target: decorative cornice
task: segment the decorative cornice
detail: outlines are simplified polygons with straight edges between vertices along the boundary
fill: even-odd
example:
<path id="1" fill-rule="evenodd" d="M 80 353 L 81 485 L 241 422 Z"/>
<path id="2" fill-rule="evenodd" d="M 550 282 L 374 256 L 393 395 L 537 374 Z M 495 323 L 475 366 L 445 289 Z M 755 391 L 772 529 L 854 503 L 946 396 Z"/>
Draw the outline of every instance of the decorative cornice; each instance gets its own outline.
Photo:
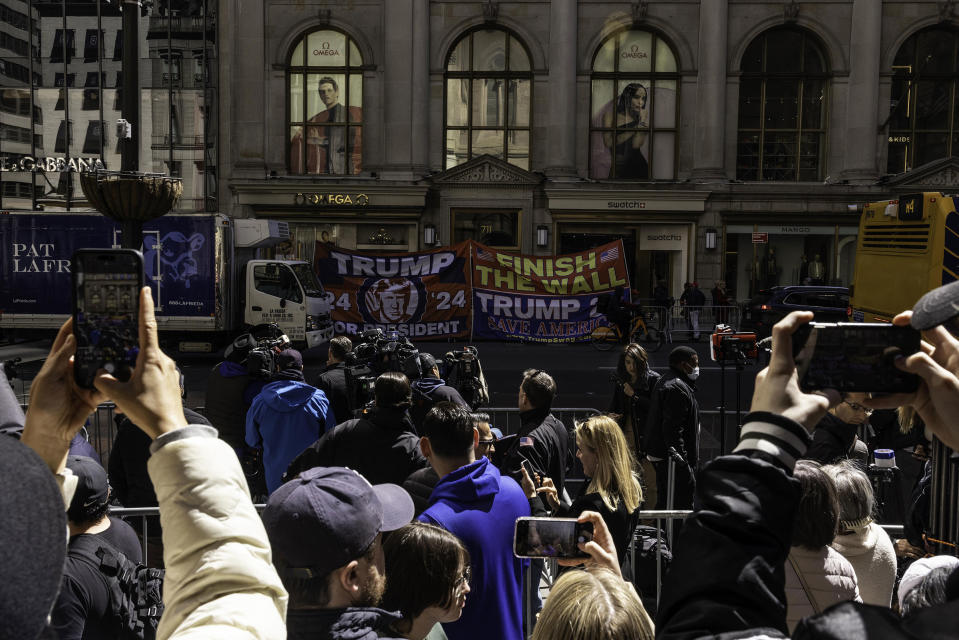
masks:
<path id="1" fill-rule="evenodd" d="M 949 157 L 938 159 L 904 173 L 894 176 L 887 181 L 886 185 L 899 191 L 919 190 L 923 188 L 931 188 L 931 190 L 953 190 L 959 187 L 959 159 Z"/>
<path id="2" fill-rule="evenodd" d="M 941 21 L 948 21 L 955 18 L 955 0 L 946 0 L 937 2 L 939 19 Z"/>

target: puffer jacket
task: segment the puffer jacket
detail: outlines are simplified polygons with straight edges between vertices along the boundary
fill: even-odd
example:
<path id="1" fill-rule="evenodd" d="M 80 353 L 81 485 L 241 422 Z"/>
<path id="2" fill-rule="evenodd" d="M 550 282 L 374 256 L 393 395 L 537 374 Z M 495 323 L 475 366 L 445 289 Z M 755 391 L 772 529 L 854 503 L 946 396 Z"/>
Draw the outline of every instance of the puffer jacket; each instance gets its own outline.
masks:
<path id="1" fill-rule="evenodd" d="M 785 566 L 785 588 L 787 603 L 787 625 L 791 633 L 802 618 L 824 610 L 836 603 L 847 601 L 862 602 L 855 572 L 851 564 L 835 550 L 827 546 L 817 550 L 810 550 L 803 547 L 793 546 L 790 550 Z M 810 591 L 805 593 L 799 577 L 793 567 L 794 562 Z"/>
<path id="2" fill-rule="evenodd" d="M 148 468 L 160 505 L 166 572 L 163 589 L 164 611 L 157 634 L 158 640 L 228 638 L 285 640 L 287 636 L 285 622 L 287 594 L 272 563 L 270 543 L 261 520 L 250 499 L 244 475 L 234 452 L 211 427 L 192 425 L 163 435 L 153 442 Z"/>
<path id="3" fill-rule="evenodd" d="M 897 561 L 893 544 L 889 536 L 881 526 L 871 521 L 865 526 L 860 526 L 843 535 L 837 536 L 831 546 L 851 563 L 856 573 L 862 601 L 866 604 L 890 607 L 897 570 Z"/>

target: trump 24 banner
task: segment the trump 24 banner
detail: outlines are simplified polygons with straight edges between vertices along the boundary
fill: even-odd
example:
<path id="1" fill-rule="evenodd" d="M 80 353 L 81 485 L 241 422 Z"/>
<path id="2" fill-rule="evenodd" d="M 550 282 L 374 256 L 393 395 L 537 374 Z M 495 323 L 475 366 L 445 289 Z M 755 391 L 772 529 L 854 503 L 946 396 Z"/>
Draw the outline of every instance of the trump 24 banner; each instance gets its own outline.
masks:
<path id="1" fill-rule="evenodd" d="M 472 247 L 473 321 L 473 338 L 507 339 L 535 342 L 570 342 L 588 339 L 593 329 L 599 324 L 606 324 L 605 316 L 595 310 L 597 299 L 620 286 L 629 287 L 622 241 L 618 240 L 588 251 L 558 256 L 517 255 L 474 243 Z"/>
<path id="2" fill-rule="evenodd" d="M 465 243 L 433 251 L 413 253 L 372 253 L 353 251 L 318 243 L 315 247 L 314 267 L 327 292 L 337 335 L 357 335 L 371 328 L 398 332 L 401 337 L 435 339 L 468 336 L 470 328 L 469 245 Z"/>

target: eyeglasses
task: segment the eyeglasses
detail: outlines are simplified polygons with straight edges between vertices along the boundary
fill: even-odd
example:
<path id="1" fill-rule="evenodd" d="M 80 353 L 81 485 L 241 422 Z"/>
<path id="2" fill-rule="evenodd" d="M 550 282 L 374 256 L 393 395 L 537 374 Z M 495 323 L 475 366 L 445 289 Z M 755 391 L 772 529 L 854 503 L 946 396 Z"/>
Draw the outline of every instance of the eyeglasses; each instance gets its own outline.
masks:
<path id="1" fill-rule="evenodd" d="M 495 439 L 489 439 L 487 440 L 479 440 L 478 443 L 481 446 L 491 446 L 495 443 Z"/>
<path id="2" fill-rule="evenodd" d="M 459 577 L 454 583 L 454 591 L 458 591 L 465 585 L 469 584 L 471 580 L 471 567 L 467 566 Z"/>
<path id="3" fill-rule="evenodd" d="M 855 411 L 864 411 L 867 415 L 872 413 L 872 409 L 865 406 L 861 404 L 855 402 L 845 401 L 848 406 Z"/>

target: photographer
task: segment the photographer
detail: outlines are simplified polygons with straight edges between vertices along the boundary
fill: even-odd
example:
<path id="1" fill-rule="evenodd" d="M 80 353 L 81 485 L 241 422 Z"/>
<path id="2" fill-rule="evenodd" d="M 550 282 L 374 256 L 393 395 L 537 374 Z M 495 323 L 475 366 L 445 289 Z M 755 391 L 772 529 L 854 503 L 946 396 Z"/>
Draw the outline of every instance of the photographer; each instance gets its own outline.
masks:
<path id="1" fill-rule="evenodd" d="M 708 464 L 700 475 L 695 512 L 688 518 L 674 550 L 674 561 L 664 583 L 657 627 L 658 638 L 753 637 L 785 638 L 784 567 L 799 499 L 798 482 L 792 478 L 793 467 L 809 446 L 809 433 L 839 396 L 832 392 L 801 393 L 792 352 L 792 333 L 813 318 L 810 312 L 793 312 L 773 328 L 773 350 L 770 366 L 758 374 L 752 405 L 733 455 L 720 457 Z M 951 448 L 959 447 L 959 424 L 953 418 L 959 410 L 959 342 L 942 327 L 919 323 L 926 341 L 922 351 L 896 361 L 897 368 L 922 377 L 918 391 L 864 400 L 865 405 L 873 409 L 907 405 L 915 408 L 932 432 Z M 793 638 L 840 638 L 947 637 L 954 633 L 959 604 L 954 601 L 919 612 L 902 623 L 886 609 L 845 602 L 799 623 Z M 911 311 L 896 316 L 894 324 L 909 325 Z M 959 303 L 959 289 L 953 287 L 949 303 Z M 936 325 L 952 317 L 939 319 Z"/>
<path id="2" fill-rule="evenodd" d="M 96 390 L 80 389 L 74 381 L 72 360 L 76 346 L 71 319 L 62 326 L 43 367 L 34 380 L 22 443 L 0 438 L 0 469 L 7 488 L 0 496 L 0 508 L 6 524 L 0 531 L 1 610 L 4 638 L 41 638 L 60 583 L 66 548 L 65 504 L 70 504 L 78 479 L 65 468 L 69 442 L 98 404 L 111 398 L 130 419 L 154 439 L 149 467 L 159 500 L 167 567 L 163 591 L 165 610 L 156 637 L 224 637 L 228 628 L 243 629 L 231 635 L 252 638 L 277 638 L 285 635 L 286 594 L 271 562 L 270 547 L 261 520 L 249 499 L 238 460 L 210 427 L 185 424 L 174 362 L 159 349 L 152 296 L 147 286 L 140 290 L 139 335 L 140 352 L 130 380 L 122 383 L 101 370 L 95 380 Z"/>
<path id="3" fill-rule="evenodd" d="M 296 457 L 287 469 L 285 477 L 290 480 L 303 471 L 319 466 L 338 466 L 349 467 L 362 475 L 372 484 L 392 483 L 401 485 L 413 471 L 425 467 L 429 464 L 419 451 L 419 440 L 409 419 L 407 412 L 411 405 L 411 391 L 408 379 L 401 373 L 390 371 L 378 376 L 374 386 L 374 407 L 364 412 L 362 417 L 343 422 L 325 434 Z"/>
<path id="4" fill-rule="evenodd" d="M 336 336 L 329 341 L 328 354 L 325 370 L 314 381 L 314 386 L 324 392 L 329 400 L 333 410 L 338 419 L 344 419 L 351 415 L 350 400 L 346 375 L 346 362 L 353 346 L 349 338 L 345 336 Z"/>
<path id="5" fill-rule="evenodd" d="M 445 381 L 441 378 L 435 358 L 429 353 L 420 353 L 419 358 L 419 363 L 422 373 L 421 377 L 412 383 L 413 402 L 410 413 L 413 423 L 418 429 L 429 410 L 439 402 L 452 402 L 469 410 L 469 406 L 456 389 L 447 385 Z"/>

